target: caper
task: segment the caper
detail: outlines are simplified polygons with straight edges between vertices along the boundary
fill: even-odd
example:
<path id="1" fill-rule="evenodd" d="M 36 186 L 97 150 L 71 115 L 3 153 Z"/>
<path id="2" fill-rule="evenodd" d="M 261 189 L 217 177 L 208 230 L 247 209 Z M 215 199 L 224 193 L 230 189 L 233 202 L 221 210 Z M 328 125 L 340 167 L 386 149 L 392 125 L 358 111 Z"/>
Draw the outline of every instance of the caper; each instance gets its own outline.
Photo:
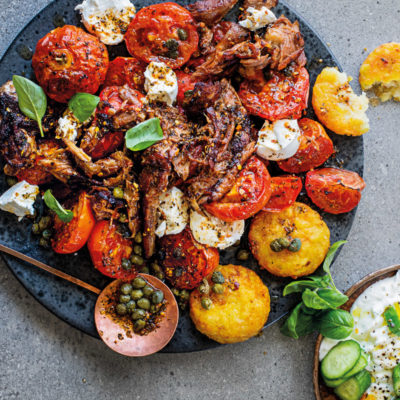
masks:
<path id="1" fill-rule="evenodd" d="M 187 301 L 189 299 L 190 295 L 189 291 L 184 289 L 180 292 L 180 299 L 183 301 Z"/>
<path id="2" fill-rule="evenodd" d="M 45 248 L 49 248 L 50 246 L 50 242 L 44 238 L 40 238 L 39 243 L 39 245 Z"/>
<path id="3" fill-rule="evenodd" d="M 131 315 L 133 320 L 137 320 L 145 317 L 146 315 L 146 311 L 142 309 L 135 309 Z"/>
<path id="4" fill-rule="evenodd" d="M 179 297 L 181 292 L 180 293 L 179 289 L 175 288 L 172 288 L 171 290 L 174 295 L 174 296 Z"/>
<path id="5" fill-rule="evenodd" d="M 144 296 L 149 297 L 153 294 L 154 290 L 153 288 L 147 285 L 142 289 Z"/>
<path id="6" fill-rule="evenodd" d="M 142 243 L 142 236 L 141 232 L 140 232 L 136 233 L 136 234 L 134 238 L 134 241 L 139 244 Z"/>
<path id="7" fill-rule="evenodd" d="M 120 303 L 127 303 L 131 300 L 131 296 L 128 294 L 121 294 L 119 298 Z"/>
<path id="8" fill-rule="evenodd" d="M 165 277 L 164 273 L 161 271 L 159 272 L 157 272 L 155 276 L 160 280 L 163 280 Z"/>
<path id="9" fill-rule="evenodd" d="M 211 308 L 212 302 L 212 300 L 211 299 L 207 297 L 208 298 L 202 298 L 201 303 L 202 307 L 207 310 Z"/>
<path id="10" fill-rule="evenodd" d="M 249 256 L 249 252 L 246 250 L 242 249 L 237 252 L 236 258 L 241 261 L 245 261 L 248 260 Z"/>
<path id="11" fill-rule="evenodd" d="M 143 252 L 143 250 L 142 246 L 138 245 L 134 245 L 133 250 L 134 254 L 139 255 L 137 256 L 142 256 Z"/>
<path id="12" fill-rule="evenodd" d="M 131 293 L 132 289 L 132 285 L 128 283 L 125 283 L 121 285 L 120 290 L 122 294 L 130 295 L 129 294 Z"/>
<path id="13" fill-rule="evenodd" d="M 40 219 L 38 224 L 39 224 L 40 231 L 42 231 L 49 227 L 51 223 L 51 217 L 49 216 L 45 216 Z"/>
<path id="14" fill-rule="evenodd" d="M 194 91 L 192 90 L 188 90 L 184 92 L 184 97 L 187 99 L 193 95 Z"/>
<path id="15" fill-rule="evenodd" d="M 288 250 L 292 252 L 298 252 L 301 248 L 302 244 L 301 239 L 297 238 L 294 238 L 288 247 Z"/>
<path id="16" fill-rule="evenodd" d="M 142 290 L 138 289 L 134 290 L 132 290 L 131 295 L 130 295 L 133 300 L 138 300 L 143 297 L 143 293 Z"/>
<path id="17" fill-rule="evenodd" d="M 151 299 L 153 304 L 157 304 L 162 303 L 162 302 L 164 299 L 164 294 L 161 290 L 157 290 L 152 294 L 152 298 Z"/>
<path id="18" fill-rule="evenodd" d="M 215 284 L 212 289 L 213 289 L 214 292 L 218 294 L 222 294 L 224 291 L 224 286 L 221 284 Z"/>
<path id="19" fill-rule="evenodd" d="M 202 283 L 199 286 L 199 292 L 202 294 L 209 294 L 210 290 L 210 287 L 208 282 L 207 279 L 203 279 Z"/>
<path id="20" fill-rule="evenodd" d="M 275 239 L 270 243 L 270 247 L 272 251 L 276 252 L 280 252 L 284 250 L 284 249 L 279 242 L 279 239 Z"/>
<path id="21" fill-rule="evenodd" d="M 142 319 L 137 319 L 139 320 L 136 320 L 134 327 L 136 331 L 139 331 L 146 327 L 146 322 Z"/>
<path id="22" fill-rule="evenodd" d="M 162 268 L 156 263 L 152 263 L 151 266 L 154 272 L 162 272 Z"/>
<path id="23" fill-rule="evenodd" d="M 118 221 L 121 223 L 126 223 L 128 220 L 128 218 L 126 214 L 120 214 Z"/>
<path id="24" fill-rule="evenodd" d="M 138 307 L 144 310 L 149 310 L 151 305 L 150 301 L 149 300 L 145 298 L 142 298 L 137 301 L 137 307 Z"/>
<path id="25" fill-rule="evenodd" d="M 42 237 L 46 239 L 50 239 L 52 236 L 52 231 L 49 229 L 45 229 L 42 233 Z"/>
<path id="26" fill-rule="evenodd" d="M 171 51 L 176 51 L 179 47 L 179 42 L 177 40 L 173 39 L 168 39 L 165 43 L 165 47 L 169 49 Z"/>
<path id="27" fill-rule="evenodd" d="M 133 300 L 131 300 L 126 303 L 126 307 L 128 312 L 133 312 L 136 307 L 136 302 Z"/>
<path id="28" fill-rule="evenodd" d="M 180 40 L 187 40 L 188 36 L 188 35 L 187 31 L 181 28 L 178 28 L 177 31 L 178 37 L 179 35 Z"/>
<path id="29" fill-rule="evenodd" d="M 130 260 L 126 258 L 122 258 L 121 263 L 122 268 L 127 271 L 131 270 L 132 268 L 132 264 Z"/>
<path id="30" fill-rule="evenodd" d="M 177 59 L 179 55 L 178 51 L 177 50 L 173 50 L 168 52 L 168 57 L 173 59 Z"/>
<path id="31" fill-rule="evenodd" d="M 150 274 L 150 270 L 149 267 L 145 266 L 143 266 L 142 268 L 141 266 L 140 273 L 145 274 Z"/>
<path id="32" fill-rule="evenodd" d="M 150 310 L 150 311 L 153 315 L 155 313 L 160 309 L 156 306 L 158 305 L 151 305 Z"/>
<path id="33" fill-rule="evenodd" d="M 140 256 L 136 254 L 133 254 L 131 257 L 130 261 L 135 265 L 137 265 L 139 266 L 144 264 L 144 260 L 143 257 Z"/>
<path id="34" fill-rule="evenodd" d="M 139 289 L 143 288 L 147 284 L 146 280 L 139 276 L 140 277 L 136 277 L 132 282 L 132 285 L 134 289 Z"/>
<path id="35" fill-rule="evenodd" d="M 277 239 L 280 245 L 285 249 L 289 247 L 291 243 L 291 241 L 285 237 L 280 237 L 282 238 Z"/>
<path id="36" fill-rule="evenodd" d="M 38 224 L 36 223 L 35 222 L 32 226 L 32 233 L 36 235 L 40 234 L 40 229 Z"/>
<path id="37" fill-rule="evenodd" d="M 126 304 L 122 304 L 121 303 L 117 304 L 116 308 L 116 312 L 120 315 L 125 315 L 127 312 L 127 308 Z"/>
<path id="38" fill-rule="evenodd" d="M 211 278 L 212 282 L 222 284 L 225 282 L 225 278 L 224 277 L 220 271 L 214 271 Z"/>
<path id="39" fill-rule="evenodd" d="M 113 196 L 118 199 L 123 199 L 124 197 L 124 192 L 122 188 L 121 187 L 117 187 L 113 189 Z"/>
<path id="40" fill-rule="evenodd" d="M 14 186 L 17 182 L 18 184 L 18 179 L 14 177 L 10 176 L 9 175 L 6 179 L 7 184 L 11 187 L 12 186 Z"/>

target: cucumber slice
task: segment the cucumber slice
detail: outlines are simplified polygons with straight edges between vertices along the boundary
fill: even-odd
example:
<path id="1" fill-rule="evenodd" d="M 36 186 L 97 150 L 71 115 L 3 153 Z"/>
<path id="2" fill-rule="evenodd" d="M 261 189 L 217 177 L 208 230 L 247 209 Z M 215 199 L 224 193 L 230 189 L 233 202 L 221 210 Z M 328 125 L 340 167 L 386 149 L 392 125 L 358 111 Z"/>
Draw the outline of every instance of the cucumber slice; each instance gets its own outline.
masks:
<path id="1" fill-rule="evenodd" d="M 327 379 L 324 378 L 324 381 L 327 387 L 334 388 L 338 387 L 340 385 L 345 382 L 348 378 L 341 378 L 333 380 Z"/>
<path id="2" fill-rule="evenodd" d="M 331 349 L 322 361 L 321 366 L 321 371 L 322 375 L 325 379 L 332 380 L 341 378 L 354 368 L 361 356 L 361 348 L 358 342 L 351 340 L 346 340 L 339 343 Z"/>
<path id="3" fill-rule="evenodd" d="M 400 364 L 398 364 L 393 370 L 392 376 L 393 380 L 393 385 L 395 393 L 396 396 L 400 396 Z"/>
<path id="4" fill-rule="evenodd" d="M 353 368 L 343 376 L 343 379 L 347 379 L 355 375 L 364 369 L 368 364 L 368 356 L 362 349 L 361 353 L 361 357 Z"/>
<path id="5" fill-rule="evenodd" d="M 346 381 L 337 387 L 336 387 L 334 391 L 337 396 L 342 400 L 360 400 L 365 392 L 371 384 L 371 377 L 370 373 L 365 370 L 363 370 Z"/>

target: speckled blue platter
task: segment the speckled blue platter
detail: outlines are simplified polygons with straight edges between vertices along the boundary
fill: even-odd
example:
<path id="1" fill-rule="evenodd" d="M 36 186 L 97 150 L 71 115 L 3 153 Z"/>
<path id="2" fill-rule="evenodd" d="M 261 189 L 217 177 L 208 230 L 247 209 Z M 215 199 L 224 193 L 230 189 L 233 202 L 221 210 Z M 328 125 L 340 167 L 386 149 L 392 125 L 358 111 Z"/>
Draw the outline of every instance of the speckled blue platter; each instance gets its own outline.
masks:
<path id="1" fill-rule="evenodd" d="M 45 307 L 67 323 L 94 337 L 98 337 L 94 322 L 93 313 L 96 299 L 95 295 L 87 291 L 21 262 L 9 256 L 4 256 L 8 266 L 25 288 Z M 4 244 L 83 280 L 99 288 L 104 288 L 109 281 L 92 267 L 88 253 L 85 248 L 75 255 L 61 256 L 38 246 L 38 239 L 31 234 L 31 223 L 27 220 L 18 223 L 15 216 L 0 211 L 0 241 Z M 80 25 L 79 17 L 74 10 L 79 1 L 56 0 L 39 13 L 23 30 L 13 42 L 0 62 L 0 84 L 4 83 L 11 78 L 13 74 L 23 75 L 34 78 L 30 60 L 23 59 L 25 46 L 34 49 L 38 40 L 60 23 Z M 298 19 L 306 42 L 307 67 L 313 85 L 318 74 L 326 66 L 339 66 L 337 61 L 328 48 L 306 21 L 283 2 L 274 10 L 277 15 L 284 14 L 292 21 Z M 196 331 L 187 312 L 182 312 L 176 334 L 163 352 L 181 352 L 196 351 L 214 347 L 219 345 Z M 363 170 L 363 137 L 346 137 L 330 134 L 338 153 L 334 159 L 328 160 L 327 165 L 340 167 L 355 171 L 362 176 Z M 270 289 L 272 301 L 270 314 L 267 326 L 277 321 L 288 312 L 293 304 L 293 299 L 282 297 L 282 290 L 287 281 L 273 276 L 264 271 L 260 271 L 253 258 L 241 264 L 256 270 Z M 347 238 L 355 215 L 354 211 L 344 215 L 321 214 L 330 228 L 332 242 Z M 232 248 L 221 252 L 221 264 L 238 263 L 234 256 L 237 249 Z M 123 45 L 110 48 L 111 59 L 118 55 L 128 55 Z M 133 1 L 137 9 L 154 2 L 146 0 Z M 0 176 L 0 193 L 7 189 L 4 177 Z M 228 15 L 228 19 L 236 20 L 237 8 Z M 307 197 L 303 192 L 298 200 L 310 204 Z M 188 4 L 190 1 L 184 0 L 179 4 Z M 311 109 L 308 117 L 314 117 Z"/>

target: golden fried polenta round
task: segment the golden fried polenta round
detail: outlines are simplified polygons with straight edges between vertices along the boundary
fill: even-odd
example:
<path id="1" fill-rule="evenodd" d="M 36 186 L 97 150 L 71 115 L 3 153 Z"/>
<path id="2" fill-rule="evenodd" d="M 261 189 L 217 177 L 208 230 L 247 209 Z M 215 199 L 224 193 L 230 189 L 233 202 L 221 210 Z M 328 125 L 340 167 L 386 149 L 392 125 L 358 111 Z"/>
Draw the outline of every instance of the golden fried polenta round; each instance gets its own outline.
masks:
<path id="1" fill-rule="evenodd" d="M 327 226 L 319 214 L 308 206 L 302 203 L 296 202 L 290 207 L 278 213 L 262 212 L 256 215 L 251 224 L 248 237 L 251 250 L 254 256 L 258 261 L 260 267 L 267 270 L 271 273 L 278 276 L 295 278 L 313 273 L 323 261 L 330 247 L 330 232 Z M 286 249 L 280 252 L 274 252 L 270 246 L 271 242 L 282 237 L 290 239 L 300 238 L 301 242 L 301 246 L 300 250 L 296 252 L 292 252 Z"/>
<path id="2" fill-rule="evenodd" d="M 349 79 L 345 73 L 341 73 L 335 68 L 327 67 L 318 75 L 313 89 L 312 104 L 315 112 L 318 118 L 327 128 L 340 135 L 358 136 L 366 133 L 369 129 L 369 121 L 365 111 L 368 109 L 368 99 L 364 93 L 358 97 L 353 91 L 349 83 Z"/>
<path id="3" fill-rule="evenodd" d="M 270 298 L 268 289 L 257 274 L 253 271 L 242 266 L 232 265 L 218 266 L 215 271 L 220 271 L 226 280 L 223 284 L 224 290 L 223 294 L 218 294 L 211 290 L 209 295 L 201 294 L 198 289 L 192 291 L 190 298 L 190 315 L 197 329 L 202 333 L 212 339 L 220 343 L 234 343 L 244 341 L 256 335 L 262 328 L 267 321 L 270 310 Z M 205 309 L 201 303 L 203 298 L 211 298 L 212 303 L 209 309 Z M 211 275 L 207 277 L 210 287 L 213 285 Z"/>
<path id="4" fill-rule="evenodd" d="M 362 89 L 365 90 L 373 89 L 375 93 L 380 99 L 382 101 L 386 101 L 392 98 L 395 100 L 400 101 L 400 43 L 389 43 L 383 44 L 370 53 L 360 68 L 359 81 Z"/>

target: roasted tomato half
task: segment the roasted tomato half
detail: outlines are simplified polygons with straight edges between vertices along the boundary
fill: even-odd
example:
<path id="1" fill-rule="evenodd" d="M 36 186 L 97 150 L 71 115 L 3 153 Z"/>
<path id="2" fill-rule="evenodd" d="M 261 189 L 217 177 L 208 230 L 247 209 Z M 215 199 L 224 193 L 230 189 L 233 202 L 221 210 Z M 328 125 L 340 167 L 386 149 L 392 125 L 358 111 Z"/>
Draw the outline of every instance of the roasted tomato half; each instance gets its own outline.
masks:
<path id="1" fill-rule="evenodd" d="M 365 187 L 365 182 L 357 173 L 343 169 L 333 168 L 325 168 L 307 172 L 305 185 L 307 193 L 313 203 L 323 210 L 330 213 L 335 214 L 345 213 L 350 211 L 357 206 L 361 198 L 361 192 Z"/>
<path id="2" fill-rule="evenodd" d="M 279 176 L 277 177 L 271 177 L 271 183 L 272 193 L 270 199 L 262 211 L 275 212 L 279 212 L 287 208 L 293 204 L 296 200 L 302 188 L 302 183 L 301 178 L 294 176 Z"/>
<path id="3" fill-rule="evenodd" d="M 279 167 L 286 172 L 297 173 L 308 171 L 321 165 L 334 153 L 334 147 L 331 139 L 330 139 L 322 125 L 318 122 L 307 118 L 304 118 L 298 121 L 302 134 L 300 138 L 300 143 L 299 148 L 295 155 L 287 159 L 278 162 Z"/>
<path id="4" fill-rule="evenodd" d="M 109 221 L 103 220 L 96 223 L 88 241 L 88 247 L 93 264 L 95 268 L 105 275 L 115 279 L 130 280 L 136 277 L 137 271 L 133 265 L 129 270 L 122 268 L 122 260 L 130 258 L 132 251 L 132 243 L 130 239 L 125 238 L 117 231 L 117 227 Z"/>
<path id="5" fill-rule="evenodd" d="M 163 62 L 173 69 L 177 69 L 187 62 L 198 47 L 198 43 L 199 39 L 195 22 L 189 11 L 175 3 L 169 2 L 170 3 L 155 4 L 141 9 L 136 15 L 131 22 L 125 36 L 126 45 L 130 54 L 148 63 L 154 61 Z"/>
<path id="6" fill-rule="evenodd" d="M 268 171 L 263 162 L 256 157 L 251 157 L 246 163 L 239 174 L 233 187 L 221 200 L 203 205 L 208 212 L 218 218 L 227 222 L 232 222 L 236 220 L 243 220 L 249 218 L 254 215 L 264 207 L 270 198 L 272 192 L 271 185 L 271 178 Z"/>
<path id="7" fill-rule="evenodd" d="M 85 32 L 76 26 L 66 25 L 50 32 L 38 42 L 32 61 L 33 68 L 37 79 L 40 85 L 49 97 L 61 103 L 66 103 L 76 92 L 82 92 L 94 94 L 103 82 L 105 78 L 109 62 L 108 53 L 106 47 L 96 37 Z"/>
<path id="8" fill-rule="evenodd" d="M 192 74 L 189 74 L 179 70 L 175 72 L 177 77 L 178 85 L 177 103 L 182 106 L 184 101 L 187 96 L 187 95 L 184 94 L 186 93 L 190 94 L 194 90 L 195 86 L 198 81 L 192 78 Z"/>
<path id="9" fill-rule="evenodd" d="M 90 199 L 85 192 L 81 192 L 77 203 L 73 206 L 72 210 L 74 215 L 73 219 L 68 223 L 63 223 L 56 215 L 54 222 L 55 235 L 52 241 L 52 248 L 56 253 L 65 254 L 73 253 L 81 249 L 86 243 L 95 224 L 95 219 L 92 212 Z"/>
<path id="10" fill-rule="evenodd" d="M 144 77 L 144 72 L 146 68 L 146 64 L 139 60 L 133 57 L 118 57 L 110 62 L 106 77 L 103 86 L 122 86 L 128 84 L 132 88 L 138 90 L 143 90 L 145 78 Z"/>
<path id="11" fill-rule="evenodd" d="M 196 287 L 201 283 L 202 279 L 214 270 L 219 265 L 219 253 L 217 249 L 200 244 L 194 238 L 188 227 L 180 233 L 175 235 L 166 235 L 160 239 L 160 246 L 163 256 L 161 262 L 167 278 L 174 287 L 181 289 L 192 289 Z"/>
<path id="12" fill-rule="evenodd" d="M 307 107 L 309 90 L 309 76 L 306 69 L 303 67 L 290 70 L 290 74 L 286 74 L 282 72 L 271 71 L 271 77 L 264 86 L 260 89 L 258 81 L 251 81 L 247 80 L 242 83 L 238 93 L 243 104 L 249 113 L 271 121 L 287 118 L 299 119 L 302 115 L 302 111 Z"/>

